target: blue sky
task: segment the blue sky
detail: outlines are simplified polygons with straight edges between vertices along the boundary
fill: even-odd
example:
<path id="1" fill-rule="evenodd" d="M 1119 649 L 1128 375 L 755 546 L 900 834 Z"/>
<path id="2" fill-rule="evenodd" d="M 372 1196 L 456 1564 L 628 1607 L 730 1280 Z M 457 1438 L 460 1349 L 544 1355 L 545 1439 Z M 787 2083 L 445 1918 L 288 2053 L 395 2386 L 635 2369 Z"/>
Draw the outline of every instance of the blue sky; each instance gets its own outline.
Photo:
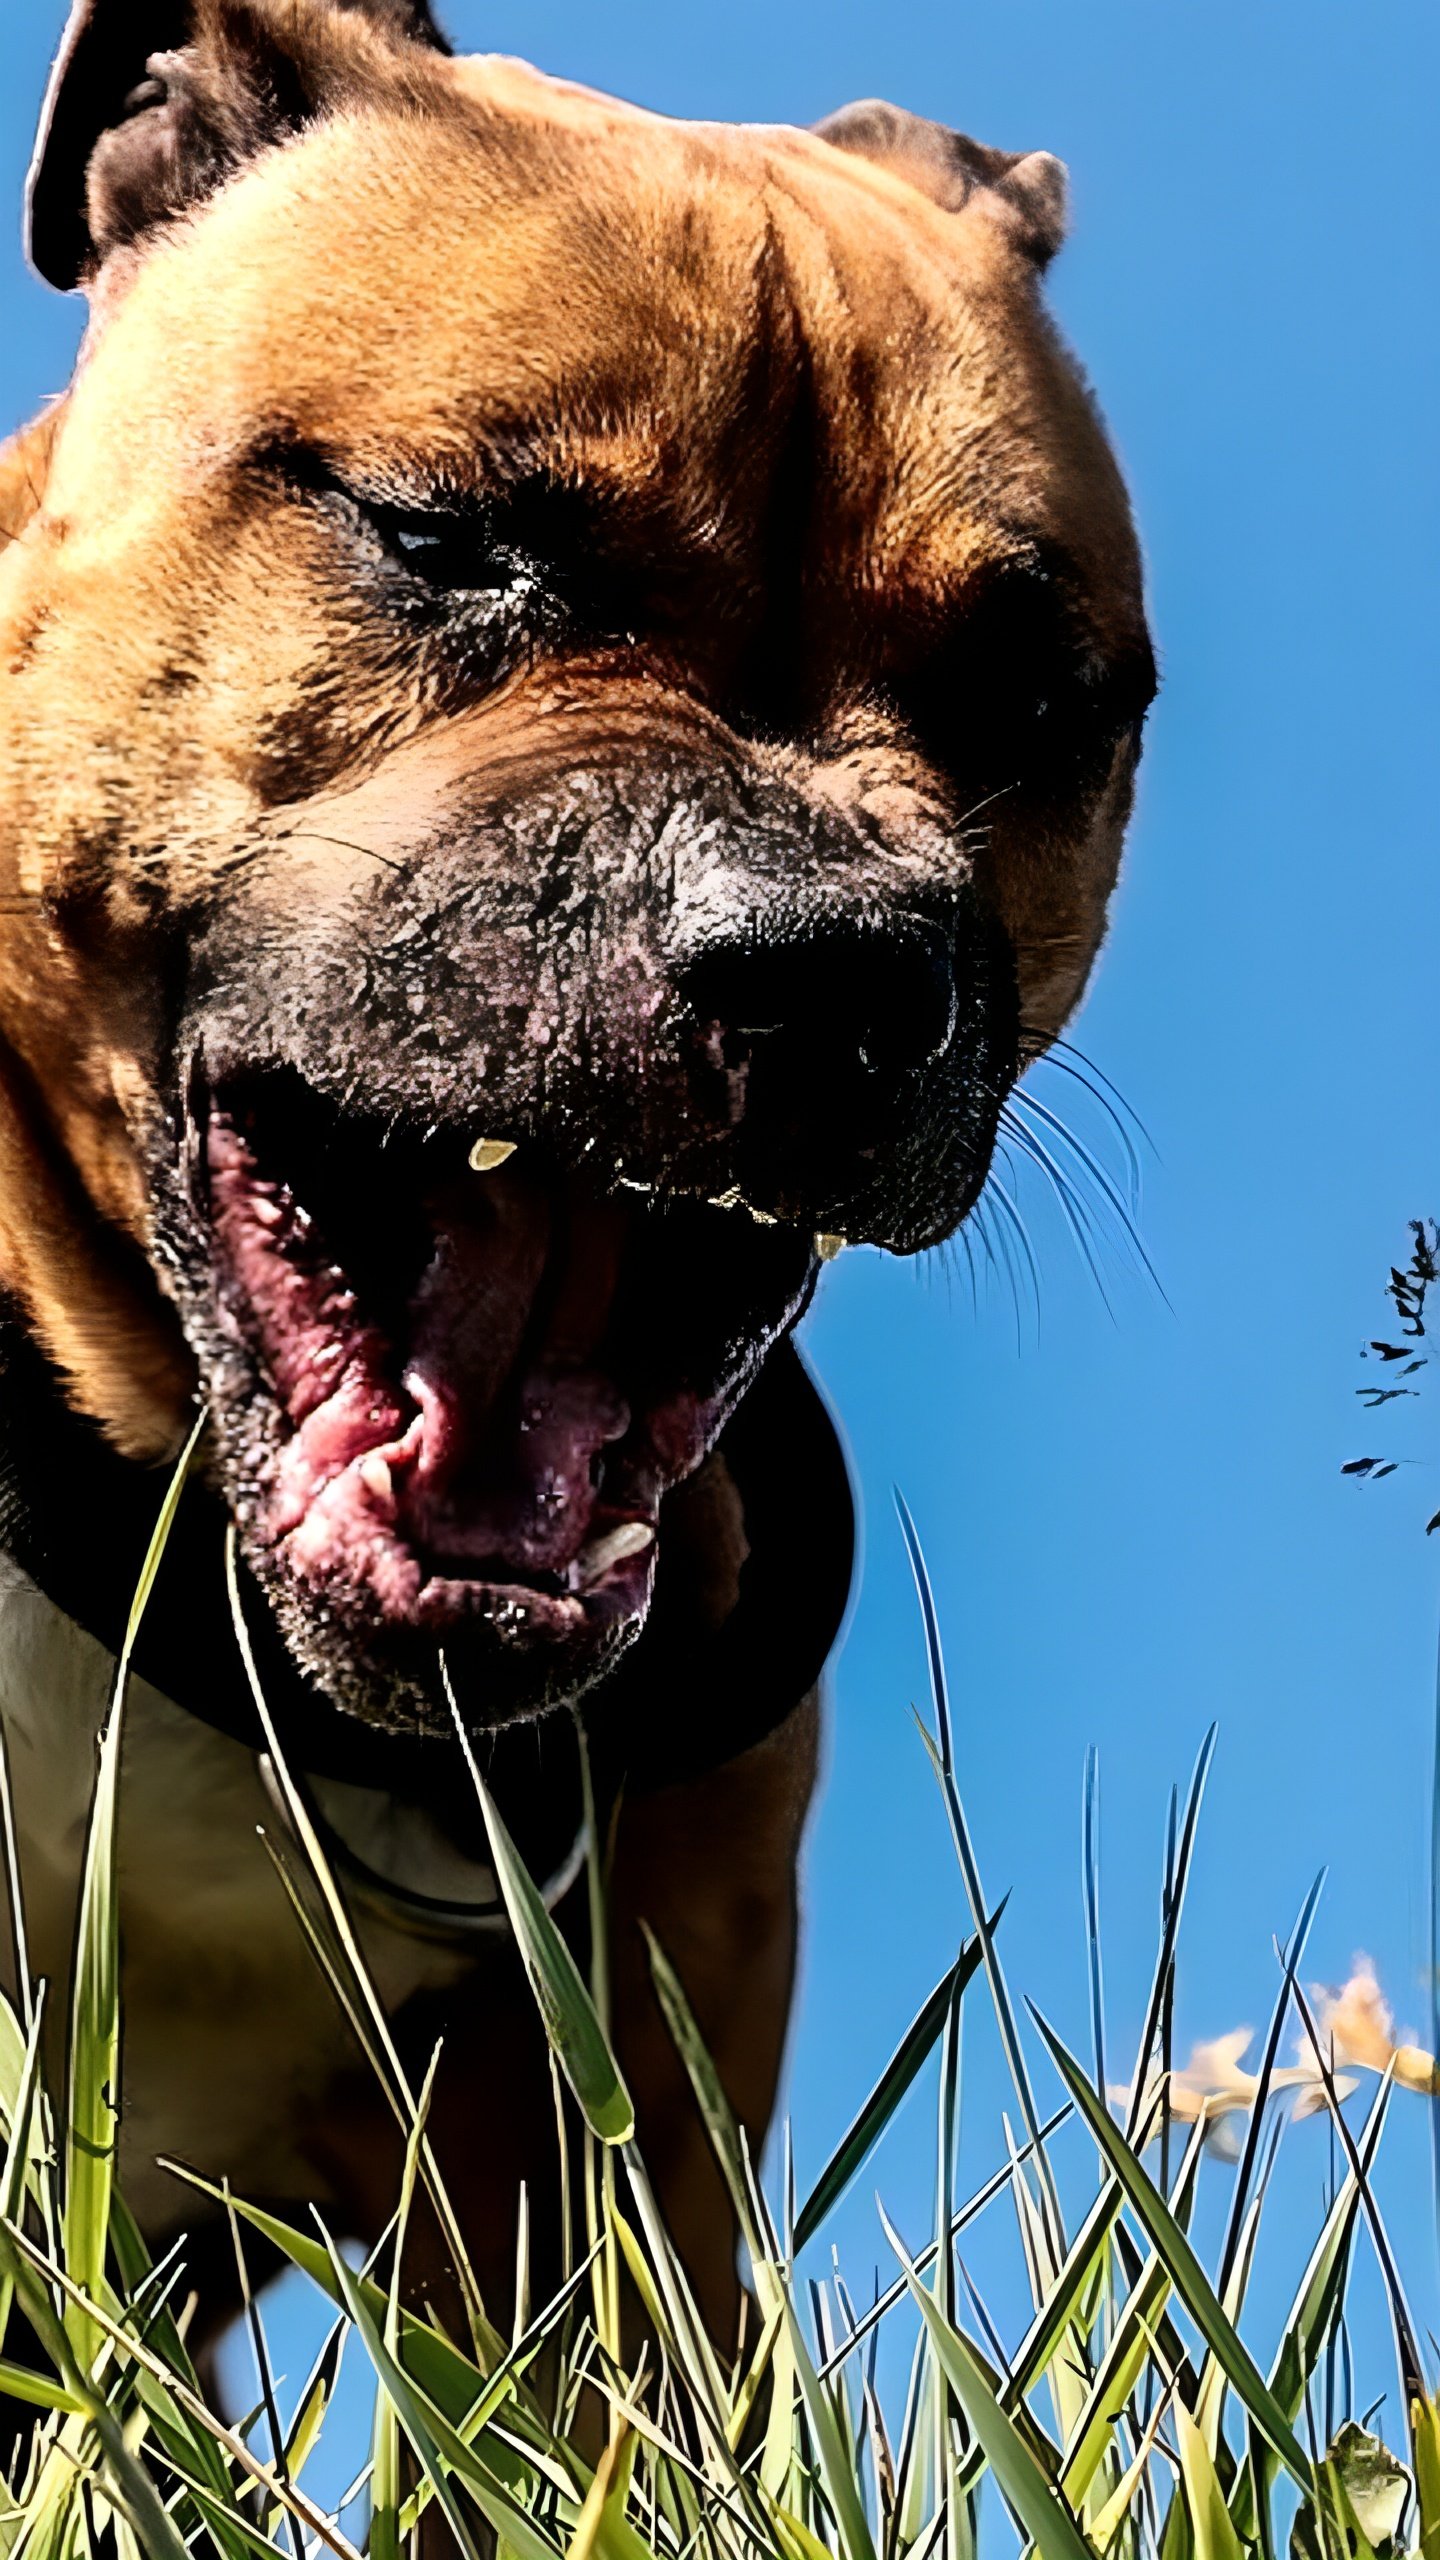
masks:
<path id="1" fill-rule="evenodd" d="M 849 1255 L 829 1274 L 808 1346 L 844 1421 L 866 1507 L 865 1573 L 834 1686 L 828 1779 L 810 1843 L 805 1975 L 790 2078 L 801 2174 L 814 2167 L 952 1948 L 964 1916 L 932 1784 L 909 1725 L 924 1663 L 889 1487 L 903 1485 L 931 1555 L 949 1646 L 964 1787 L 991 1897 L 1013 1887 L 1003 1946 L 1013 1976 L 1077 2042 L 1085 2029 L 1077 1838 L 1085 1746 L 1102 1753 L 1112 2050 L 1134 2038 L 1153 1939 L 1166 1790 L 1218 1718 L 1219 1751 L 1184 1945 L 1179 2041 L 1266 2016 L 1276 1976 L 1271 1943 L 1328 1862 L 1312 1971 L 1337 1980 L 1363 1947 L 1407 2022 L 1426 2018 L 1428 1784 L 1440 1557 L 1422 1525 L 1440 1502 L 1440 1383 L 1403 1427 L 1378 1429 L 1355 1402 L 1361 1341 L 1383 1328 L 1382 1283 L 1411 1217 L 1440 1211 L 1437 843 L 1433 805 L 1440 376 L 1433 132 L 1440 22 L 1421 0 L 1299 7 L 1286 0 L 979 0 L 898 10 L 867 0 L 733 0 L 724 10 L 451 0 L 451 32 L 681 114 L 804 121 L 875 91 L 1007 146 L 1055 149 L 1071 164 L 1076 224 L 1052 291 L 1111 422 L 1135 488 L 1165 673 L 1112 938 L 1075 1036 L 1152 1132 L 1140 1226 L 1166 1296 L 1113 1260 L 1108 1311 L 1043 1190 L 1024 1187 L 1039 1272 L 1039 1319 L 958 1266 Z M 0 263 L 0 423 L 16 422 L 61 382 L 75 317 L 25 277 L 16 247 Z M 0 198 L 14 205 L 54 25 L 35 7 L 9 15 L 0 42 Z M 1398 2106 L 1384 2190 L 1423 2317 L 1436 2298 L 1423 2108 Z M 1293 2274 L 1327 2169 L 1321 2135 L 1294 2135 L 1261 2309 Z M 967 2036 L 964 2158 L 978 2179 L 999 2153 L 1000 2068 L 978 1995 Z M 917 2102 L 883 2155 L 879 2178 L 903 2228 L 919 2229 L 928 2197 L 928 2120 Z M 998 2224 L 972 2261 L 1012 2336 L 1020 2316 L 1017 2269 Z M 1364 1490 L 1338 1472 L 1379 1439 L 1414 1463 Z M 862 2282 L 878 2241 L 867 2194 L 845 2215 L 842 2237 Z M 1389 2387 L 1377 2323 L 1361 2312 L 1361 2355 Z M 1044 1097 L 1078 1119 L 1082 1096 L 1052 1073 Z"/>

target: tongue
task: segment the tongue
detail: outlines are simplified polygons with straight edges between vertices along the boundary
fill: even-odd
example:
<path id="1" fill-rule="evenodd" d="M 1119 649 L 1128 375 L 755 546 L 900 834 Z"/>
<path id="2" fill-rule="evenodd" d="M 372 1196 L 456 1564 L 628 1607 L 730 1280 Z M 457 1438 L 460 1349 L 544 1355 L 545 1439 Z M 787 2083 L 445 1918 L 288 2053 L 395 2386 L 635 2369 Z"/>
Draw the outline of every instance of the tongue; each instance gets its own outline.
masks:
<path id="1" fill-rule="evenodd" d="M 623 1215 L 605 1204 L 564 1204 L 509 1169 L 489 1180 L 477 1201 L 475 1176 L 426 1202 L 436 1247 L 412 1308 L 412 1333 L 404 1384 L 422 1416 L 414 1467 L 398 1488 L 404 1522 L 416 1542 L 439 1561 L 463 1565 L 499 1558 L 527 1572 L 564 1571 L 582 1549 L 595 1508 L 599 1456 L 630 1427 L 630 1409 L 592 1360 L 610 1317 L 623 1235 Z"/>

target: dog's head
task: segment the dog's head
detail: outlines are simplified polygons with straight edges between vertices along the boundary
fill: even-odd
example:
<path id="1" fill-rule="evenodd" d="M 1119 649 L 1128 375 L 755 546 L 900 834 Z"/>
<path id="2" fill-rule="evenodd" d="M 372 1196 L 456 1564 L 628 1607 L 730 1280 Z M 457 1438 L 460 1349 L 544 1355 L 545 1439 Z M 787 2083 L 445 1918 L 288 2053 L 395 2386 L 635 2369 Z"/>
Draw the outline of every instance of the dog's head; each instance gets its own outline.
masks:
<path id="1" fill-rule="evenodd" d="M 32 254 L 53 283 L 91 291 L 91 336 L 68 399 L 10 458 L 14 538 L 0 563 L 0 859 L 14 867 L 0 958 L 0 1217 L 9 1276 L 84 1406 L 137 1455 L 171 1448 L 200 1373 L 226 1492 L 293 1654 L 334 1699 L 376 1722 L 432 1719 L 437 1647 L 466 1657 L 475 1713 L 500 1720 L 583 1690 L 644 1621 L 662 1498 L 693 1470 L 810 1292 L 827 1238 L 914 1252 L 953 1233 L 983 1185 L 1005 1091 L 1076 1004 L 1101 938 L 1153 675 L 1123 486 L 1092 408 L 1043 311 L 1039 277 L 1062 227 L 1063 172 L 870 105 L 810 133 L 672 123 L 497 60 L 451 61 L 415 0 L 82 0 L 58 71 L 32 185 Z"/>

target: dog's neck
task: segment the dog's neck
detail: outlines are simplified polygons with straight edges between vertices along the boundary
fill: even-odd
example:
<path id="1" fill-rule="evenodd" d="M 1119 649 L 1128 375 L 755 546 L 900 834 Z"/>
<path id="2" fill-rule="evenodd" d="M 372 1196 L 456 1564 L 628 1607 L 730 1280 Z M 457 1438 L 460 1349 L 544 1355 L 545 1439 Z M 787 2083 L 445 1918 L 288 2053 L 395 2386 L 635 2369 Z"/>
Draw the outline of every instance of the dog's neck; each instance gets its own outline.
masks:
<path id="1" fill-rule="evenodd" d="M 666 1784 L 722 1762 L 770 1733 L 813 1687 L 838 1631 L 848 1596 L 854 1531 L 846 1471 L 828 1416 L 792 1347 L 777 1351 L 726 1433 L 719 1463 L 735 1492 L 747 1547 L 736 1602 L 721 1619 L 697 1610 L 672 1553 L 685 1533 L 678 1518 L 650 1629 L 585 1707 L 594 1753 L 610 1783 Z M 118 1655 L 165 1490 L 165 1475 L 120 1456 L 94 1424 L 71 1409 L 55 1373 L 13 1307 L 0 1302 L 0 1550 L 70 1619 Z M 180 1504 L 134 1650 L 136 1672 L 183 1709 L 257 1750 L 264 1744 L 232 1623 L 224 1560 L 226 1513 L 218 1497 L 192 1479 Z M 258 1588 L 246 1577 L 245 1608 L 268 1704 L 297 1769 L 423 1803 L 468 1804 L 457 1754 L 441 1743 L 370 1731 L 337 1711 L 302 1677 L 278 1636 Z M 494 1784 L 526 1828 L 544 1831 L 526 1846 L 540 1865 L 565 1846 L 575 1757 L 566 1717 L 501 1732 L 486 1747 Z"/>
<path id="2" fill-rule="evenodd" d="M 72 1410 L 52 1369 L 11 1307 L 0 1313 L 0 1550 L 58 1611 L 118 1657 L 167 1484 L 165 1474 L 119 1456 L 95 1425 Z M 265 1745 L 232 1622 L 225 1566 L 226 1511 L 217 1497 L 192 1479 L 181 1501 L 134 1648 L 133 1667 L 143 1681 L 202 1722 L 260 1753 Z M 258 1589 L 247 1575 L 244 1595 L 247 1623 L 270 1710 L 297 1778 L 375 1791 L 392 1806 L 408 1804 L 431 1818 L 483 1880 L 489 1866 L 483 1826 L 457 1750 L 442 1744 L 374 1733 L 338 1713 L 304 1681 L 278 1637 Z M 499 1736 L 486 1754 L 490 1776 L 532 1872 L 543 1879 L 564 1869 L 580 1829 L 582 1811 L 573 1733 L 565 1727 Z"/>

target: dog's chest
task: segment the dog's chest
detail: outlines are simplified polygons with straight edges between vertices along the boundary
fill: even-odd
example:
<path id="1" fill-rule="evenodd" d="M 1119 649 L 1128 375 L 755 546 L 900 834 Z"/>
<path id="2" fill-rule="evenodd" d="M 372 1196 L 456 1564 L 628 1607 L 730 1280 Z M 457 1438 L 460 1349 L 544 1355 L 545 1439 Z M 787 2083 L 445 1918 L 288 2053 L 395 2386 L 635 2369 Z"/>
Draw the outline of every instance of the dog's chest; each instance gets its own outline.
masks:
<path id="1" fill-rule="evenodd" d="M 357 2054 L 331 1993 L 317 1971 L 259 1833 L 275 1822 L 251 1753 L 135 1680 L 126 1699 L 119 1806 L 124 2019 L 122 2173 L 131 2205 L 153 2231 L 184 2215 L 183 2192 L 155 2166 L 158 2156 L 175 2155 L 244 2189 L 276 2195 L 314 2193 L 303 2127 L 339 2075 L 354 2068 Z M 12 1769 L 32 1973 L 49 1981 L 57 2066 L 99 1743 L 114 1676 L 110 1657 L 10 1566 L 0 1567 L 0 1701 Z M 385 1927 L 366 1932 L 367 1952 L 386 2008 L 396 2009 L 413 1991 L 451 1979 L 465 1959 Z M 383 1808 L 369 1807 L 371 1830 L 384 1829 Z"/>

